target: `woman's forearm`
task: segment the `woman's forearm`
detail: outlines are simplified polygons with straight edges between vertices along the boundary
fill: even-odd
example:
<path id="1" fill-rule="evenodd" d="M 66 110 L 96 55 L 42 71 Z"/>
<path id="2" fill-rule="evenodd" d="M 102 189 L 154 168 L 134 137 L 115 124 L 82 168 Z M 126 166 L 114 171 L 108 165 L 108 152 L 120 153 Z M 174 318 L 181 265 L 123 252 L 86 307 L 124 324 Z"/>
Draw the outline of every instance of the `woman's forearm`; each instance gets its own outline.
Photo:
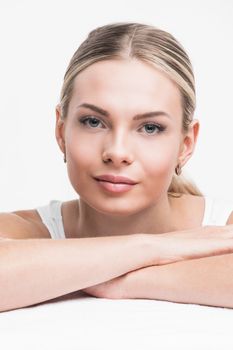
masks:
<path id="1" fill-rule="evenodd" d="M 124 298 L 139 298 L 163 300 L 175 302 L 190 303 L 213 306 L 226 307 L 233 308 L 233 254 L 221 255 L 190 260 L 183 261 L 165 265 L 148 267 L 133 272 L 129 272 L 122 281 L 123 284 Z"/>
<path id="2" fill-rule="evenodd" d="M 0 311 L 4 311 L 35 304 L 97 284 L 116 277 L 139 268 L 151 265 L 152 254 L 155 255 L 153 245 L 149 244 L 152 240 L 143 239 L 143 235 L 131 235 L 127 236 L 104 237 L 60 240 L 40 239 L 0 240 Z"/>

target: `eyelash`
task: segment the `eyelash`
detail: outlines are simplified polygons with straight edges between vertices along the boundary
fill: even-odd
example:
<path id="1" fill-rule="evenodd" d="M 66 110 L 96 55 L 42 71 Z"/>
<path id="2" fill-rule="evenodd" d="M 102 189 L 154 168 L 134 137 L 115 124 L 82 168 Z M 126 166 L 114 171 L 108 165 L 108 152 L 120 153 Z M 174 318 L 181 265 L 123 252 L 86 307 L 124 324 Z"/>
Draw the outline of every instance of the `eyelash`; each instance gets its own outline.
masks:
<path id="1" fill-rule="evenodd" d="M 93 127 L 93 128 L 89 125 L 87 125 L 88 121 L 95 120 L 102 123 L 101 120 L 95 117 L 87 116 L 79 118 L 79 122 L 83 125 L 89 127 L 93 129 L 97 128 L 98 127 Z M 149 135 L 159 134 L 165 131 L 166 127 L 162 126 L 161 124 L 153 123 L 144 123 L 141 127 L 141 128 L 147 125 L 152 125 L 156 127 L 158 131 L 155 133 L 146 133 Z"/>

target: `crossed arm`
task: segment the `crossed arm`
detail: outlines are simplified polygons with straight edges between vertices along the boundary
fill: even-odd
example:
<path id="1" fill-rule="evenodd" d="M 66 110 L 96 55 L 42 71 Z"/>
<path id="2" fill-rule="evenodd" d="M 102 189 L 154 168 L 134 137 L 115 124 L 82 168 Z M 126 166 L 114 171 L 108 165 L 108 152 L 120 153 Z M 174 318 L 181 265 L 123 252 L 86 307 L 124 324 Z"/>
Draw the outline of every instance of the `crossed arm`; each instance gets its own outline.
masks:
<path id="1" fill-rule="evenodd" d="M 214 306 L 233 308 L 233 254 L 226 254 L 217 256 L 207 257 L 199 259 L 188 260 L 166 265 L 149 267 L 131 273 L 125 276 L 125 279 L 122 279 L 122 289 L 125 293 L 125 298 L 141 298 L 163 300 L 185 303 L 191 303 Z"/>
<path id="2" fill-rule="evenodd" d="M 184 303 L 190 303 L 213 306 L 233 308 L 233 254 L 222 255 L 184 261 L 158 266 L 151 266 L 128 273 L 125 275 L 95 286 L 83 290 L 93 296 L 105 298 L 120 299 L 120 298 L 129 299 L 133 298 L 163 300 Z"/>
<path id="3" fill-rule="evenodd" d="M 129 299 L 133 298 L 163 300 L 182 303 L 191 303 L 203 305 L 233 308 L 233 253 L 226 254 L 181 261 L 164 265 L 147 267 L 130 272 L 124 275 L 101 284 L 84 289 L 83 291 L 93 296 L 105 298 L 120 299 L 120 298 Z"/>

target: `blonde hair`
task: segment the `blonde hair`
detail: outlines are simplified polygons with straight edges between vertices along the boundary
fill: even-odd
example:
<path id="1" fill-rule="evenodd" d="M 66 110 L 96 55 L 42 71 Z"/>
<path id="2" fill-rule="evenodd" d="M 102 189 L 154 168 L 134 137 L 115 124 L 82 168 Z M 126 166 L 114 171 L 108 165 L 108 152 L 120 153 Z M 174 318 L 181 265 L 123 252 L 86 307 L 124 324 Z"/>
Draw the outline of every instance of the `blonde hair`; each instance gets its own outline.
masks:
<path id="1" fill-rule="evenodd" d="M 196 103 L 195 92 L 195 84 L 192 66 L 188 56 L 181 44 L 170 34 L 153 26 L 139 23 L 122 22 L 120 23 L 114 23 L 102 26 L 95 29 L 90 32 L 87 38 L 79 47 L 72 57 L 65 74 L 60 99 L 61 115 L 62 119 L 66 117 L 70 100 L 72 96 L 74 78 L 78 75 L 77 74 L 92 64 L 101 60 L 120 59 L 136 58 L 142 61 L 151 63 L 158 69 L 167 75 L 178 87 L 182 96 L 183 118 L 182 128 L 184 133 L 188 131 L 189 125 L 192 121 Z M 179 196 L 183 194 L 191 194 L 201 196 L 202 194 L 195 184 L 182 176 L 178 176 L 174 174 L 167 193 L 172 196 Z"/>

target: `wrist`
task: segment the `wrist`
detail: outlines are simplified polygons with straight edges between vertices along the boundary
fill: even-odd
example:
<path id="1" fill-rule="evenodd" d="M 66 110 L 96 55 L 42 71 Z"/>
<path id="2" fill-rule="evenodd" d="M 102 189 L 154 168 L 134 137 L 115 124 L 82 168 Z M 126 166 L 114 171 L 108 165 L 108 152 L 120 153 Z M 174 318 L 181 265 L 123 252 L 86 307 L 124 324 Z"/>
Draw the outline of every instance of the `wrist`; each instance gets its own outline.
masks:
<path id="1" fill-rule="evenodd" d="M 164 290 L 160 280 L 160 273 L 162 269 L 163 271 L 163 266 L 151 266 L 143 268 L 127 273 L 124 277 L 123 286 L 122 290 L 123 298 L 128 299 L 156 299 L 157 296 L 159 300 L 159 295 Z"/>

